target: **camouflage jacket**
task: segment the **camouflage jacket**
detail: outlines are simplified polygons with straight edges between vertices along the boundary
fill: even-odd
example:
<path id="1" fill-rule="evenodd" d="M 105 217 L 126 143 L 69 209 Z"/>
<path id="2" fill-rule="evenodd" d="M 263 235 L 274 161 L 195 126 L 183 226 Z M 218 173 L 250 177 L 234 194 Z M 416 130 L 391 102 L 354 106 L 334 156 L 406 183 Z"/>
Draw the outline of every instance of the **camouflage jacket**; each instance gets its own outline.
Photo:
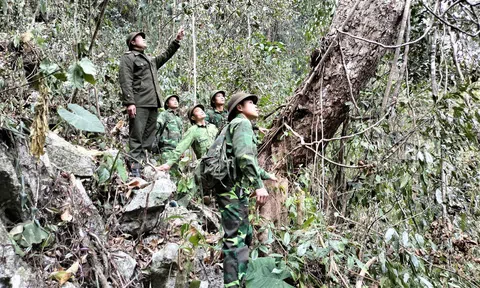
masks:
<path id="1" fill-rule="evenodd" d="M 263 180 L 271 179 L 272 176 L 259 167 L 257 155 L 258 154 L 257 149 L 258 140 L 253 130 L 252 124 L 243 114 L 239 114 L 231 121 L 229 126 L 235 160 L 236 164 L 237 178 L 235 181 L 245 188 L 251 187 L 255 189 L 264 188 Z"/>
<path id="2" fill-rule="evenodd" d="M 177 111 L 167 109 L 159 114 L 157 118 L 157 130 L 156 134 L 160 153 L 171 150 L 175 149 L 175 148 L 181 139 L 183 132 L 183 125 L 182 120 Z"/>
<path id="3" fill-rule="evenodd" d="M 174 55 L 180 46 L 178 41 L 174 39 L 170 44 L 165 52 L 156 57 L 150 57 L 139 51 L 134 50 L 125 52 L 120 61 L 119 76 L 119 80 L 122 92 L 122 103 L 126 106 L 133 104 L 139 107 L 158 107 L 162 101 L 159 87 L 157 71 L 162 66 Z"/>
<path id="4" fill-rule="evenodd" d="M 211 145 L 214 141 L 218 131 L 215 125 L 207 123 L 206 126 L 200 126 L 196 124 L 192 125 L 186 132 L 184 137 L 172 152 L 168 156 L 167 164 L 171 166 L 178 161 L 183 153 L 184 153 L 191 145 L 193 149 L 198 160 L 204 155 L 205 155 Z"/>
<path id="5" fill-rule="evenodd" d="M 223 127 L 227 122 L 227 118 L 228 112 L 225 108 L 222 112 L 215 110 L 217 109 L 208 109 L 206 113 L 206 117 L 205 120 L 210 123 L 216 126 L 219 131 L 221 131 Z"/>

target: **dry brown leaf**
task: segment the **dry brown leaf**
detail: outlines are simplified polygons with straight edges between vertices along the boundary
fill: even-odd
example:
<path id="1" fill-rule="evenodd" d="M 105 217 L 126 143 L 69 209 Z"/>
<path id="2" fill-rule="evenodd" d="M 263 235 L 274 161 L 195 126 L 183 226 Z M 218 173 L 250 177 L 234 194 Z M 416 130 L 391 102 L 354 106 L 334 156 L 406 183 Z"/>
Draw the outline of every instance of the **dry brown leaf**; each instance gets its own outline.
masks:
<path id="1" fill-rule="evenodd" d="M 70 274 L 75 275 L 77 272 L 78 271 L 80 262 L 78 261 L 74 262 L 70 267 L 70 268 L 67 269 L 67 272 L 72 273 Z"/>
<path id="2" fill-rule="evenodd" d="M 65 222 L 71 222 L 73 219 L 73 217 L 70 212 L 69 209 L 67 209 L 62 213 L 61 218 L 61 220 Z"/>
<path id="3" fill-rule="evenodd" d="M 148 186 L 149 183 L 143 179 L 141 178 L 133 178 L 128 184 L 127 182 L 127 187 L 130 189 L 136 188 L 140 188 L 140 189 L 145 187 Z"/>

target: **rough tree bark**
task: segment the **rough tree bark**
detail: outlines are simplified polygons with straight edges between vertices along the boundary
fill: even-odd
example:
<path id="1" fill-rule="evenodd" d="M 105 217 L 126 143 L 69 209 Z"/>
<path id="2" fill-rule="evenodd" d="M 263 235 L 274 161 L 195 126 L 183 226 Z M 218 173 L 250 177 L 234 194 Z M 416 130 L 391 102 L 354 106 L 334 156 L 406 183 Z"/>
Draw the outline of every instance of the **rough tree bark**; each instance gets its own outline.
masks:
<path id="1" fill-rule="evenodd" d="M 349 36 L 338 32 L 338 29 L 360 37 L 382 43 L 386 45 L 392 45 L 397 34 L 406 0 L 341 0 L 334 16 L 329 32 L 322 43 L 322 47 L 329 47 L 329 49 L 320 49 L 320 55 L 312 66 L 317 66 L 318 61 L 320 66 L 313 69 L 290 99 L 278 118 L 274 122 L 269 134 L 264 138 L 264 143 L 260 149 L 260 161 L 263 167 L 273 168 L 278 172 L 285 172 L 287 167 L 291 165 L 295 168 L 313 162 L 313 151 L 303 148 L 297 136 L 284 137 L 280 142 L 280 137 L 286 129 L 286 124 L 299 134 L 303 136 L 306 143 L 322 140 L 322 134 L 325 139 L 331 138 L 349 113 L 347 102 L 352 102 L 352 96 L 357 97 L 360 91 L 374 74 L 377 66 L 386 50 L 377 45 L 353 38 Z M 340 48 L 342 47 L 346 66 L 344 70 Z M 344 71 L 348 71 L 351 88 Z M 323 117 L 323 132 L 321 121 Z M 314 145 L 310 146 L 315 149 Z"/>

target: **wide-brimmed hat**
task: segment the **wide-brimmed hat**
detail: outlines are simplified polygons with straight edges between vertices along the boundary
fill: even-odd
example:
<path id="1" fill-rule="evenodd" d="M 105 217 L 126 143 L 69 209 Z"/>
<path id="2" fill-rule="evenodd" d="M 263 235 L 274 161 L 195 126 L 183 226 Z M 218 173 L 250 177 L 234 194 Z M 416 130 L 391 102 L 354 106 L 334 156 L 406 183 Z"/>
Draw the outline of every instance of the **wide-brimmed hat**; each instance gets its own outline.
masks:
<path id="1" fill-rule="evenodd" d="M 215 98 L 216 94 L 220 93 L 223 94 L 224 98 L 226 96 L 226 92 L 222 90 L 217 90 L 219 91 L 214 92 L 210 99 L 210 104 L 212 108 L 216 108 L 215 102 Z"/>
<path id="2" fill-rule="evenodd" d="M 164 109 L 168 109 L 168 105 L 167 104 L 170 98 L 175 97 L 179 103 L 179 96 L 174 94 L 168 96 L 167 97 L 164 102 Z"/>
<path id="3" fill-rule="evenodd" d="M 193 110 L 194 112 L 195 108 L 200 107 L 204 112 L 205 110 L 205 109 L 203 105 L 202 104 L 198 104 L 194 106 L 189 109 L 187 114 L 188 118 L 189 119 L 191 124 L 195 124 L 195 121 L 190 118 L 193 116 Z"/>
<path id="4" fill-rule="evenodd" d="M 238 92 L 231 96 L 230 100 L 228 102 L 228 121 L 230 121 L 235 117 L 237 113 L 236 106 L 242 102 L 244 100 L 248 98 L 251 98 L 255 105 L 258 101 L 258 96 L 256 95 L 243 92 Z"/>
<path id="5" fill-rule="evenodd" d="M 128 35 L 126 39 L 126 43 L 130 50 L 131 47 L 130 42 L 135 39 L 136 36 L 141 35 L 145 40 L 146 36 L 144 32 L 140 32 L 136 31 L 138 32 L 133 32 Z"/>

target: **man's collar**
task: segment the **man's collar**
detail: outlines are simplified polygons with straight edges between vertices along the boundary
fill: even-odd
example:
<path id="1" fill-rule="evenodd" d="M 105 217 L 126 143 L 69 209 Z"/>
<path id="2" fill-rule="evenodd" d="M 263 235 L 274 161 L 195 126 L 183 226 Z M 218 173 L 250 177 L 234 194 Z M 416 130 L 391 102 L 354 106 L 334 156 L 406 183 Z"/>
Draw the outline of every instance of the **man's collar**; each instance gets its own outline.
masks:
<path id="1" fill-rule="evenodd" d="M 178 115 L 178 109 L 172 110 L 174 109 L 169 108 L 168 107 L 166 111 L 172 113 L 176 115 Z"/>

